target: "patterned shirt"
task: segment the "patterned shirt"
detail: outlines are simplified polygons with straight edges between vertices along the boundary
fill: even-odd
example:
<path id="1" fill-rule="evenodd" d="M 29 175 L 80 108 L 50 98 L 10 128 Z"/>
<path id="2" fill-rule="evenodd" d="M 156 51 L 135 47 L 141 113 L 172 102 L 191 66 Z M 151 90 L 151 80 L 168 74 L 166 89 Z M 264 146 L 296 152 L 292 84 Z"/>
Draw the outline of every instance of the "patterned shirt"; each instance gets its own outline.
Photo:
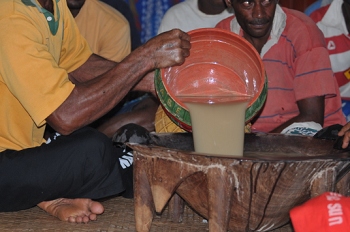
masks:
<path id="1" fill-rule="evenodd" d="M 332 68 L 335 74 L 337 80 L 340 87 L 340 92 L 342 97 L 346 98 L 350 98 L 350 35 L 345 24 L 345 20 L 343 16 L 341 7 L 343 3 L 343 0 L 334 0 L 331 5 L 326 6 L 319 9 L 313 12 L 310 16 L 316 23 L 317 25 L 323 33 L 325 37 L 327 48 L 329 52 Z"/>

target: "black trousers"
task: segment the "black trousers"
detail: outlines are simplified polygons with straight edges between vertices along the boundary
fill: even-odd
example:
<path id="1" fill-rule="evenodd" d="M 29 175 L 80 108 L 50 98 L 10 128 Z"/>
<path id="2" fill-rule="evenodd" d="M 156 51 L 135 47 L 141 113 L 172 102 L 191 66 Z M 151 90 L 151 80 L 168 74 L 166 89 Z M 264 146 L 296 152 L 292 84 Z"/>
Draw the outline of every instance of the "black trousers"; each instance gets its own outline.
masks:
<path id="1" fill-rule="evenodd" d="M 112 145 L 112 141 L 103 134 L 92 128 L 83 128 L 67 136 L 60 136 L 55 140 L 48 144 L 44 144 L 38 147 L 26 149 L 19 151 L 6 150 L 0 153 L 0 212 L 23 210 L 32 207 L 43 201 L 53 200 L 59 198 L 84 198 L 97 199 L 117 194 L 125 190 L 121 175 L 120 165 L 118 159 L 122 155 L 122 151 Z"/>

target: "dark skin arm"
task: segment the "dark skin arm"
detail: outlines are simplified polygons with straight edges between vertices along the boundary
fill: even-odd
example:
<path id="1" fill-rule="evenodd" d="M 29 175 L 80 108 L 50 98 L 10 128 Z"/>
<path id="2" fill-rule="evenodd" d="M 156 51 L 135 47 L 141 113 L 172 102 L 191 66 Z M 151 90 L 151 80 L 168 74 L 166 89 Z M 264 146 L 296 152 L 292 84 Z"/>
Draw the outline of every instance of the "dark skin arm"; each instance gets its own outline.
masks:
<path id="1" fill-rule="evenodd" d="M 325 97 L 323 96 L 319 96 L 321 97 L 314 97 L 301 100 L 300 99 L 297 103 L 299 110 L 299 115 L 289 120 L 271 131 L 271 133 L 280 133 L 282 130 L 290 125 L 295 122 L 307 122 L 312 121 L 318 123 L 322 126 L 323 126 L 324 120 L 324 101 Z"/>
<path id="2" fill-rule="evenodd" d="M 69 74 L 69 79 L 75 84 L 81 84 L 93 79 L 101 75 L 115 67 L 117 64 L 116 62 L 108 60 L 95 54 L 92 54 L 88 61 L 92 65 L 88 65 L 83 69 L 79 69 L 83 67 L 81 67 L 73 72 Z M 144 76 L 132 90 L 148 92 L 149 91 L 154 94 L 154 82 L 153 78 L 155 72 L 151 71 Z M 77 73 L 81 71 L 83 73 Z"/>
<path id="3" fill-rule="evenodd" d="M 75 84 L 82 84 L 87 82 L 87 81 L 95 79 L 97 77 L 102 75 L 116 66 L 117 64 L 116 62 L 108 60 L 95 54 L 92 54 L 86 62 L 80 67 L 74 71 L 68 74 L 69 80 Z"/>
<path id="4" fill-rule="evenodd" d="M 338 136 L 344 136 L 342 145 L 342 149 L 343 147 L 344 149 L 348 147 L 350 140 L 350 122 L 349 122 L 338 132 Z"/>
<path id="5" fill-rule="evenodd" d="M 131 89 L 140 90 L 144 90 L 152 87 L 153 76 L 146 74 L 157 68 L 163 68 L 182 64 L 187 56 L 189 56 L 190 43 L 190 39 L 189 35 L 179 30 L 172 30 L 172 31 L 161 34 L 153 38 L 143 45 L 134 51 L 121 62 L 117 64 L 95 55 L 92 55 L 83 65 L 73 72 L 68 75 L 70 79 L 75 85 L 74 89 L 65 101 L 50 115 L 46 119 L 47 123 L 56 131 L 64 135 L 69 134 L 78 129 L 91 123 L 102 116 L 118 104 Z M 145 80 L 139 81 L 145 76 Z M 148 89 L 148 91 L 153 91 L 153 89 Z"/>

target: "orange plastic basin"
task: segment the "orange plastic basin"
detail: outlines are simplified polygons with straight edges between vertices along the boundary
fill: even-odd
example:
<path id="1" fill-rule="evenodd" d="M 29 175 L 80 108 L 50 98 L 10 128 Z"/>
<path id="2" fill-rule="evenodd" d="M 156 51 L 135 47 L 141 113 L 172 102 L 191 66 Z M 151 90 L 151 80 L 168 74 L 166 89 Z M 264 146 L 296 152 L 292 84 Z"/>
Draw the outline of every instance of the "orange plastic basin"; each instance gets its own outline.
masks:
<path id="1" fill-rule="evenodd" d="M 182 95 L 188 95 L 207 96 L 220 95 L 225 96 L 226 92 L 236 92 L 239 94 L 253 96 L 247 107 L 245 121 L 249 122 L 261 108 L 266 100 L 267 90 L 267 79 L 265 75 L 265 70 L 261 59 L 254 47 L 243 38 L 229 31 L 215 28 L 205 28 L 203 29 L 198 29 L 188 32 L 191 37 L 191 46 L 190 55 L 182 65 L 159 70 L 156 70 L 155 79 L 155 84 L 156 92 L 163 108 L 167 115 L 179 126 L 187 131 L 191 131 L 191 121 L 189 113 L 185 105 L 181 102 L 177 96 Z"/>

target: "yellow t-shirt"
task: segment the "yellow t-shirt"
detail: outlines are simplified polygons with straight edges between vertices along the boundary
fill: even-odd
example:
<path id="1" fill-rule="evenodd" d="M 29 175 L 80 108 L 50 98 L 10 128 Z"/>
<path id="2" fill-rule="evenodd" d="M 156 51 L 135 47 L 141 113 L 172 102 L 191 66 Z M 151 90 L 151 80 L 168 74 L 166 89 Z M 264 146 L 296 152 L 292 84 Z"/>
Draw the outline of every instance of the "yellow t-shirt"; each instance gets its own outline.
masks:
<path id="1" fill-rule="evenodd" d="M 68 78 L 68 74 L 83 64 L 92 53 L 85 39 L 81 36 L 73 18 L 66 4 L 66 0 L 54 0 L 54 15 L 44 9 L 34 0 L 0 0 L 0 114 L 0 152 L 7 149 L 20 150 L 26 148 L 38 146 L 43 143 L 43 135 L 46 123 L 45 119 L 68 97 L 74 87 Z"/>
<path id="2" fill-rule="evenodd" d="M 75 18 L 76 22 L 81 33 L 87 41 L 93 52 L 107 59 L 119 62 L 127 56 L 131 51 L 131 41 L 129 24 L 125 17 L 118 11 L 105 3 L 98 0 L 86 0 L 83 6 Z"/>

